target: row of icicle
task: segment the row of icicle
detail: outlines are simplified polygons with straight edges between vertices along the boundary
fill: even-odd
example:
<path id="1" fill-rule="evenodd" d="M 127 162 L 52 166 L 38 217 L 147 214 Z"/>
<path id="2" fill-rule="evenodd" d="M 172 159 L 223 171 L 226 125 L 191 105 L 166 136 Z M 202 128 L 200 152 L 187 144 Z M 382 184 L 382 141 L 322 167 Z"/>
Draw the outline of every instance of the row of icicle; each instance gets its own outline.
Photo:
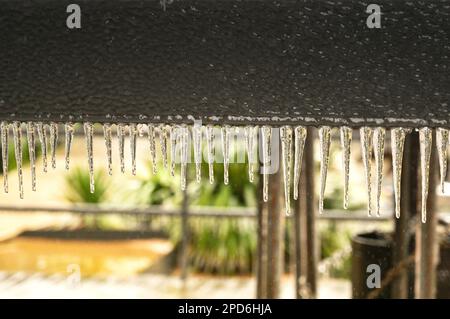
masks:
<path id="1" fill-rule="evenodd" d="M 163 166 L 169 167 L 168 153 L 170 152 L 170 170 L 173 177 L 175 170 L 176 145 L 180 143 L 180 155 L 181 187 L 183 191 L 186 187 L 186 177 L 187 173 L 189 129 L 188 125 L 161 125 L 147 124 L 147 130 L 153 173 L 157 172 L 156 157 L 156 140 L 159 135 Z M 292 155 L 294 149 L 293 198 L 298 200 L 301 168 L 304 148 L 308 130 L 303 126 L 282 126 L 280 132 L 286 214 L 290 214 Z M 381 127 L 361 127 L 360 134 L 363 161 L 365 169 L 368 197 L 368 215 L 372 216 L 372 154 L 375 161 L 375 215 L 380 216 L 380 203 L 386 130 Z M 269 182 L 268 167 L 271 163 L 272 139 L 272 126 L 246 126 L 244 130 L 248 167 L 249 181 L 254 182 L 255 149 L 258 144 L 258 132 L 260 128 L 263 174 L 263 200 L 268 202 L 269 194 L 268 188 Z M 43 171 L 47 172 L 47 160 L 48 130 L 50 134 L 51 166 L 56 169 L 56 148 L 58 141 L 58 125 L 54 123 L 47 124 L 26 122 L 26 133 L 30 159 L 32 190 L 36 192 L 36 157 L 35 153 L 36 133 L 41 145 L 43 164 Z M 8 193 L 8 139 L 10 125 L 13 131 L 15 155 L 18 173 L 20 198 L 24 197 L 22 165 L 22 122 L 9 123 L 1 121 L 1 137 L 4 191 Z M 214 125 L 203 126 L 195 124 L 191 127 L 197 183 L 201 181 L 202 143 L 205 136 L 206 142 L 210 184 L 214 182 Z M 391 134 L 395 207 L 396 218 L 400 218 L 400 197 L 403 151 L 405 138 L 411 129 L 401 128 L 392 128 Z M 428 192 L 430 159 L 432 142 L 432 129 L 426 127 L 419 129 L 420 143 L 422 187 L 422 221 L 426 223 L 426 203 Z M 128 129 L 130 140 L 132 174 L 136 175 L 136 138 L 143 135 L 143 125 L 133 124 L 117 124 L 117 135 L 119 147 L 120 169 L 125 173 L 124 153 L 125 137 Z M 323 214 L 323 205 L 328 167 L 332 127 L 322 125 L 319 129 L 320 155 L 320 179 L 319 212 Z M 349 179 L 352 132 L 351 127 L 340 127 L 340 134 L 344 179 L 344 208 L 348 208 L 349 194 Z M 449 129 L 438 128 L 436 132 L 442 191 L 447 168 L 447 147 L 449 143 Z M 230 161 L 230 149 L 234 127 L 226 125 L 221 128 L 221 140 L 223 153 L 224 183 L 229 184 L 228 170 Z M 90 191 L 95 192 L 93 153 L 93 123 L 83 123 L 86 141 L 90 179 Z M 112 175 L 112 137 L 113 133 L 111 124 L 103 124 L 107 160 L 108 174 Z M 74 132 L 74 123 L 66 123 L 64 127 L 65 131 L 65 168 L 69 169 L 71 148 Z"/>

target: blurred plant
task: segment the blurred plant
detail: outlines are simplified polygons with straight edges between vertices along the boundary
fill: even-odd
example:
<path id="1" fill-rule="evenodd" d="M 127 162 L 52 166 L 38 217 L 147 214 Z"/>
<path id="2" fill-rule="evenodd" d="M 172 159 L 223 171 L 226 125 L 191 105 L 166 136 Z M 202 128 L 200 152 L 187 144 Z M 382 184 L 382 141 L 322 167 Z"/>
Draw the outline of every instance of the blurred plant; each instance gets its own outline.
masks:
<path id="1" fill-rule="evenodd" d="M 9 143 L 8 148 L 8 170 L 12 171 L 16 169 L 16 163 L 14 145 L 13 143 Z M 28 165 L 30 161 L 29 158 L 29 153 L 28 144 L 26 140 L 22 141 L 22 165 L 24 166 Z M 36 147 L 35 149 L 35 153 L 36 159 L 38 159 L 41 153 L 40 147 Z M 3 165 L 2 156 L 0 156 L 0 174 L 4 173 L 3 172 L 2 169 Z M 1 145 L 0 147 L 0 155 L 1 153 Z"/>
<path id="2" fill-rule="evenodd" d="M 351 234 L 347 231 L 342 231 L 337 228 L 336 222 L 332 221 L 328 222 L 326 227 L 320 230 L 321 244 L 321 259 L 331 258 L 334 254 L 342 250 L 351 245 Z M 346 256 L 339 264 L 338 266 L 333 268 L 330 275 L 334 277 L 345 278 L 349 278 L 350 274 L 350 256 Z"/>
<path id="3" fill-rule="evenodd" d="M 78 167 L 74 167 L 70 173 L 65 178 L 66 189 L 65 196 L 66 200 L 72 203 L 83 203 L 98 204 L 104 202 L 106 198 L 107 191 L 109 187 L 105 172 L 102 170 L 98 170 L 94 172 L 95 184 L 95 193 L 90 193 L 90 179 L 89 170 Z"/>

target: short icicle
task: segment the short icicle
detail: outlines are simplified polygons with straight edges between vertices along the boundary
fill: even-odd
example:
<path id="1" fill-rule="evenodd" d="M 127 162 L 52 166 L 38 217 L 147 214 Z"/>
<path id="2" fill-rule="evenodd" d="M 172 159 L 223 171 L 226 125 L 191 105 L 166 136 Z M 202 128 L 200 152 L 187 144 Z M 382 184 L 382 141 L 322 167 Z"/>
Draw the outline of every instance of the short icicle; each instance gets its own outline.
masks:
<path id="1" fill-rule="evenodd" d="M 107 123 L 103 124 L 103 129 L 105 145 L 106 149 L 107 163 L 108 172 L 109 176 L 112 176 L 112 131 L 112 127 L 110 123 Z"/>
<path id="2" fill-rule="evenodd" d="M 320 148 L 319 146 L 320 154 L 320 185 L 319 208 L 319 213 L 323 215 L 324 203 L 324 199 L 326 184 L 327 175 L 328 169 L 331 138 L 331 127 L 327 126 L 323 126 L 319 128 L 319 140 Z"/>
<path id="3" fill-rule="evenodd" d="M 166 125 L 159 125 L 159 136 L 160 140 L 161 154 L 163 163 L 163 167 L 167 169 L 168 165 L 168 148 L 170 132 L 170 126 Z"/>
<path id="4" fill-rule="evenodd" d="M 156 150 L 156 129 L 154 125 L 150 123 L 149 125 L 148 123 L 148 135 L 149 147 L 150 155 L 152 166 L 152 170 L 153 174 L 156 174 L 157 172 Z"/>
<path id="5" fill-rule="evenodd" d="M 125 173 L 125 159 L 124 161 L 125 153 L 125 131 L 126 125 L 121 123 L 120 122 L 117 126 L 117 134 L 119 146 L 119 157 L 120 167 L 121 173 Z"/>
<path id="6" fill-rule="evenodd" d="M 368 216 L 372 216 L 372 207 L 371 202 L 372 202 L 371 179 L 371 163 L 372 157 L 373 135 L 373 129 L 370 127 L 362 127 L 360 130 L 360 134 L 362 153 L 363 162 L 365 170 L 366 182 L 367 191 L 368 197 Z"/>
<path id="7" fill-rule="evenodd" d="M 421 166 L 421 207 L 422 223 L 425 223 L 427 218 L 427 202 L 429 187 L 430 160 L 431 156 L 432 140 L 432 129 L 426 127 L 419 129 L 420 150 Z"/>
<path id="8" fill-rule="evenodd" d="M 8 142 L 9 132 L 9 125 L 7 122 L 3 121 L 0 123 L 0 127 L 2 154 L 2 165 L 4 192 L 8 193 L 8 161 L 9 156 L 8 155 L 8 150 L 9 144 L 8 146 L 9 140 Z"/>
<path id="9" fill-rule="evenodd" d="M 138 134 L 137 125 L 133 123 L 129 125 L 130 147 L 131 160 L 132 174 L 134 177 L 136 174 L 136 156 L 137 140 Z"/>
<path id="10" fill-rule="evenodd" d="M 342 166 L 344 177 L 344 196 L 343 205 L 344 209 L 348 209 L 349 197 L 349 186 L 350 164 L 351 151 L 352 135 L 352 128 L 346 126 L 340 127 L 340 139 L 342 151 Z"/>
<path id="11" fill-rule="evenodd" d="M 373 146 L 375 153 L 375 165 L 376 169 L 375 190 L 376 194 L 375 198 L 376 204 L 376 212 L 377 216 L 380 216 L 380 202 L 382 186 L 383 172 L 384 160 L 385 138 L 386 133 L 385 129 L 381 127 L 377 127 L 374 131 L 373 140 Z"/>
<path id="12" fill-rule="evenodd" d="M 272 140 L 271 142 L 272 136 L 272 128 L 269 126 L 263 126 L 261 129 L 262 146 L 263 160 L 263 201 L 266 202 L 268 201 L 269 193 L 269 167 L 271 164 L 271 154 Z"/>
<path id="13" fill-rule="evenodd" d="M 285 211 L 286 215 L 290 215 L 291 213 L 290 201 L 291 173 L 292 148 L 292 128 L 289 126 L 283 126 L 280 130 L 280 137 L 282 145 L 282 149 L 283 177 L 284 184 L 285 206 Z"/>
<path id="14" fill-rule="evenodd" d="M 224 174 L 224 184 L 227 185 L 229 184 L 229 172 L 230 150 L 231 145 L 230 136 L 231 138 L 232 127 L 228 125 L 225 125 L 225 126 L 221 128 L 221 138 L 223 154 Z"/>
<path id="15" fill-rule="evenodd" d="M 30 121 L 30 122 L 27 123 L 27 140 L 29 156 L 30 164 L 31 177 L 32 191 L 36 191 L 36 167 L 35 160 L 36 162 L 35 145 L 35 127 L 34 123 Z"/>
<path id="16" fill-rule="evenodd" d="M 42 122 L 38 122 L 36 126 L 40 143 L 41 144 L 41 148 L 43 163 L 43 172 L 46 173 L 47 171 L 47 141 L 46 124 L 45 126 Z"/>
<path id="17" fill-rule="evenodd" d="M 294 145 L 294 190 L 293 194 L 294 200 L 298 200 L 299 194 L 299 189 L 302 166 L 304 149 L 307 136 L 307 131 L 306 127 L 302 126 L 296 126 L 294 130 L 294 140 L 295 138 Z"/>
<path id="18" fill-rule="evenodd" d="M 65 169 L 69 171 L 70 165 L 70 156 L 73 139 L 74 131 L 74 127 L 73 123 L 68 122 L 70 123 L 65 123 Z"/>
<path id="19" fill-rule="evenodd" d="M 440 170 L 440 180 L 441 190 L 443 194 L 444 192 L 444 184 L 447 172 L 447 162 L 448 150 L 447 150 L 449 142 L 449 129 L 439 128 L 436 131 L 436 142 L 439 160 Z"/>
<path id="20" fill-rule="evenodd" d="M 55 169 L 56 169 L 56 152 L 58 140 L 58 126 L 56 123 L 52 122 L 51 124 L 50 122 L 50 138 L 51 156 L 52 168 Z"/>
<path id="21" fill-rule="evenodd" d="M 254 174 L 255 152 L 255 147 L 256 149 L 255 141 L 257 141 L 257 136 L 258 126 L 247 126 L 244 128 L 244 132 L 246 144 L 246 149 L 248 161 L 248 174 L 249 180 L 252 184 L 254 181 Z"/>
<path id="22" fill-rule="evenodd" d="M 393 174 L 395 206 L 395 210 L 396 218 L 400 218 L 401 208 L 400 206 L 401 202 L 401 188 L 402 168 L 404 148 L 405 139 L 406 135 L 409 131 L 409 129 L 401 128 L 392 128 L 391 131 L 391 142 L 392 156 Z"/>
<path id="23" fill-rule="evenodd" d="M 194 159 L 196 167 L 196 179 L 197 183 L 201 183 L 201 174 L 202 152 L 202 126 L 198 124 L 194 124 L 192 128 L 193 143 L 194 153 Z"/>
<path id="24" fill-rule="evenodd" d="M 175 176 L 176 159 L 177 141 L 179 138 L 180 130 L 181 132 L 180 127 L 176 126 L 172 127 L 170 132 L 171 150 L 171 175 L 174 176 Z"/>
<path id="25" fill-rule="evenodd" d="M 17 122 L 13 122 L 13 129 L 14 143 L 15 153 L 16 165 L 18 173 L 19 187 L 19 193 L 20 199 L 24 198 L 23 180 L 22 163 L 22 136 L 21 123 L 16 121 Z"/>
<path id="26" fill-rule="evenodd" d="M 186 125 L 184 125 L 180 127 L 180 133 L 179 137 L 180 145 L 180 171 L 181 185 L 181 189 L 182 191 L 186 190 L 187 184 L 187 173 L 188 151 L 188 146 L 189 133 L 188 129 Z"/>
<path id="27" fill-rule="evenodd" d="M 86 143 L 88 159 L 89 172 L 90 180 L 90 192 L 93 193 L 95 192 L 95 182 L 94 175 L 93 154 L 93 124 L 89 122 L 85 122 L 87 123 L 84 123 L 84 128 Z"/>
<path id="28" fill-rule="evenodd" d="M 215 152 L 214 141 L 215 143 L 214 127 L 211 125 L 207 125 L 206 128 L 205 132 L 207 144 L 207 155 L 208 159 L 209 177 L 210 184 L 214 184 L 214 160 Z"/>

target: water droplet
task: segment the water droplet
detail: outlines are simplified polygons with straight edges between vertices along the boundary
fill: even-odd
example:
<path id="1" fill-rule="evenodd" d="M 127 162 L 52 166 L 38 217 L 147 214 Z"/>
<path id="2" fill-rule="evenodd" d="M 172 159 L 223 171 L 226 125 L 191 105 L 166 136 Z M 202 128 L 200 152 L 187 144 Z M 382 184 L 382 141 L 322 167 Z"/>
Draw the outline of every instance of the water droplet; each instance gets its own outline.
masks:
<path id="1" fill-rule="evenodd" d="M 161 151 L 163 163 L 163 167 L 166 168 L 168 167 L 168 148 L 170 132 L 170 126 L 166 125 L 160 125 L 159 127 L 160 137 L 160 141 Z"/>
<path id="2" fill-rule="evenodd" d="M 125 143 L 125 129 L 126 125 L 121 123 L 120 122 L 117 126 L 117 134 L 119 145 L 119 157 L 121 172 L 124 173 L 125 173 L 125 164 L 124 157 L 125 149 L 124 151 Z"/>
<path id="3" fill-rule="evenodd" d="M 224 174 L 224 184 L 227 185 L 229 184 L 229 173 L 230 151 L 231 143 L 230 139 L 232 131 L 232 127 L 228 125 L 225 125 L 225 126 L 221 128 L 221 137 L 223 154 Z"/>
<path id="4" fill-rule="evenodd" d="M 252 184 L 254 181 L 254 168 L 253 168 L 255 161 L 255 152 L 257 137 L 256 135 L 258 130 L 258 126 L 249 126 L 245 127 L 244 132 L 246 143 L 246 149 L 248 160 L 248 172 L 249 180 Z"/>
<path id="5" fill-rule="evenodd" d="M 9 159 L 8 152 L 8 148 L 9 124 L 3 121 L 0 123 L 1 137 L 2 157 L 2 161 L 4 192 L 8 194 L 8 157 Z"/>
<path id="6" fill-rule="evenodd" d="M 375 188 L 376 194 L 375 198 L 376 202 L 376 210 L 377 216 L 380 216 L 380 202 L 382 186 L 383 172 L 384 159 L 385 139 L 386 132 L 384 128 L 380 127 L 376 127 L 374 131 L 373 140 L 373 145 L 375 152 L 375 163 L 376 171 Z"/>
<path id="7" fill-rule="evenodd" d="M 268 201 L 269 193 L 269 168 L 271 164 L 271 150 L 272 128 L 269 126 L 262 126 L 261 129 L 262 146 L 263 160 L 263 201 L 266 202 Z"/>
<path id="8" fill-rule="evenodd" d="M 324 196 L 325 192 L 327 175 L 329 159 L 329 155 L 331 138 L 331 127 L 327 126 L 323 126 L 319 128 L 320 160 L 320 185 L 319 208 L 319 213 L 322 215 L 323 211 Z"/>
<path id="9" fill-rule="evenodd" d="M 445 179 L 447 172 L 447 157 L 448 151 L 447 151 L 449 140 L 449 130 L 447 129 L 442 128 L 438 128 L 436 132 L 436 141 L 438 153 L 440 168 L 440 179 L 441 189 L 443 193 L 444 191 L 444 185 Z"/>
<path id="10" fill-rule="evenodd" d="M 348 209 L 349 195 L 349 186 L 350 164 L 351 151 L 352 135 L 352 128 L 344 126 L 340 128 L 340 139 L 342 151 L 342 164 L 344 176 L 344 198 L 343 205 L 344 209 Z"/>
<path id="11" fill-rule="evenodd" d="M 84 124 L 84 128 L 86 143 L 88 159 L 89 172 L 90 180 L 90 192 L 93 193 L 95 192 L 95 181 L 94 176 L 93 155 L 93 124 L 88 122 L 87 122 L 85 123 Z"/>
<path id="12" fill-rule="evenodd" d="M 202 152 L 202 126 L 198 124 L 194 124 L 192 128 L 193 141 L 194 153 L 194 159 L 196 166 L 196 179 L 197 183 L 201 183 L 201 174 Z"/>
<path id="13" fill-rule="evenodd" d="M 138 134 L 137 125 L 133 123 L 129 125 L 130 146 L 131 160 L 132 171 L 132 175 L 136 175 L 136 156 L 137 138 Z"/>
<path id="14" fill-rule="evenodd" d="M 15 156 L 17 169 L 18 173 L 19 187 L 19 193 L 20 199 L 24 198 L 23 182 L 22 161 L 22 136 L 21 123 L 16 121 L 17 122 L 13 122 L 13 132 L 14 140 Z"/>
<path id="15" fill-rule="evenodd" d="M 103 126 L 104 139 L 105 143 L 106 150 L 107 162 L 108 173 L 111 177 L 112 173 L 112 128 L 111 124 L 107 123 L 106 122 Z"/>
<path id="16" fill-rule="evenodd" d="M 179 138 L 181 150 L 180 176 L 181 178 L 181 190 L 185 191 L 186 187 L 187 173 L 188 151 L 188 145 L 189 131 L 186 125 L 184 125 L 180 127 L 180 131 Z"/>
<path id="17" fill-rule="evenodd" d="M 38 122 L 36 126 L 41 146 L 41 150 L 43 162 L 43 172 L 47 173 L 47 139 L 46 126 L 42 122 Z"/>
<path id="18" fill-rule="evenodd" d="M 207 152 L 209 171 L 209 178 L 210 184 L 214 184 L 214 158 L 215 150 L 214 145 L 215 137 L 214 132 L 214 128 L 212 125 L 208 125 L 205 132 L 207 143 Z"/>
<path id="19" fill-rule="evenodd" d="M 394 191 L 395 205 L 395 209 L 396 217 L 400 218 L 401 189 L 402 167 L 403 156 L 404 150 L 404 144 L 406 135 L 410 130 L 403 128 L 392 128 L 391 131 L 391 141 L 393 168 Z"/>
<path id="20" fill-rule="evenodd" d="M 68 122 L 70 123 L 65 123 L 65 169 L 68 170 L 69 170 L 70 162 L 70 156 L 72 141 L 73 141 L 74 127 L 73 123 L 72 123 Z"/>
<path id="21" fill-rule="evenodd" d="M 291 185 L 290 181 L 291 171 L 292 149 L 292 128 L 289 126 L 283 126 L 280 130 L 280 136 L 282 144 L 283 174 L 284 185 L 285 205 L 285 211 L 286 215 L 290 215 L 291 211 L 290 202 L 290 189 Z"/>
<path id="22" fill-rule="evenodd" d="M 371 186 L 371 166 L 373 138 L 373 129 L 370 127 L 362 127 L 360 130 L 360 135 L 362 151 L 362 156 L 365 170 L 366 182 L 368 198 L 368 216 L 372 216 L 372 208 L 371 204 L 372 200 L 371 193 L 372 195 Z"/>
<path id="23" fill-rule="evenodd" d="M 27 125 L 27 141 L 29 154 L 30 166 L 32 185 L 32 191 L 36 191 L 36 166 L 35 162 L 36 158 L 35 151 L 35 126 L 33 122 L 28 122 Z"/>
<path id="24" fill-rule="evenodd" d="M 426 127 L 419 129 L 420 150 L 421 160 L 421 184 L 422 188 L 421 197 L 421 202 L 422 222 L 425 223 L 427 218 L 427 202 L 429 187 L 429 182 L 430 162 L 432 142 L 432 131 L 429 127 Z"/>
<path id="25" fill-rule="evenodd" d="M 148 124 L 148 137 L 149 143 L 150 155 L 152 166 L 153 175 L 157 173 L 156 148 L 156 129 L 154 125 L 152 124 Z"/>
<path id="26" fill-rule="evenodd" d="M 294 192 L 293 196 L 296 201 L 299 195 L 299 188 L 301 172 L 302 168 L 302 164 L 304 149 L 307 136 L 307 131 L 306 127 L 302 126 L 296 126 L 294 130 L 295 139 L 294 152 Z"/>
<path id="27" fill-rule="evenodd" d="M 50 138 L 51 154 L 52 168 L 55 169 L 56 167 L 56 153 L 58 138 L 58 126 L 57 124 L 52 122 L 50 125 Z"/>

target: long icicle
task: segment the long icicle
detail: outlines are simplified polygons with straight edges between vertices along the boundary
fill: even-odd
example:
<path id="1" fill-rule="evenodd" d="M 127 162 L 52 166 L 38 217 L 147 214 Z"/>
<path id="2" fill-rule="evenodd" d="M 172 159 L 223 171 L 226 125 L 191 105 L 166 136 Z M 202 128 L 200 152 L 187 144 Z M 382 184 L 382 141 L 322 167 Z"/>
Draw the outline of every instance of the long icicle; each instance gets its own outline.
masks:
<path id="1" fill-rule="evenodd" d="M 27 140 L 29 156 L 30 164 L 31 177 L 32 191 L 36 191 L 36 167 L 35 160 L 36 162 L 35 145 L 35 127 L 34 123 L 30 121 L 30 122 L 27 123 Z"/>
<path id="2" fill-rule="evenodd" d="M 176 157 L 177 141 L 179 139 L 180 129 L 178 126 L 173 126 L 170 132 L 171 150 L 171 175 L 174 176 L 175 176 Z"/>
<path id="3" fill-rule="evenodd" d="M 372 206 L 371 201 L 372 203 L 371 179 L 371 169 L 372 149 L 373 129 L 370 127 L 362 127 L 360 130 L 360 135 L 362 151 L 362 156 L 365 170 L 366 182 L 367 191 L 368 197 L 368 216 L 372 216 Z"/>
<path id="4" fill-rule="evenodd" d="M 163 165 L 164 169 L 168 167 L 168 148 L 170 132 L 170 126 L 161 124 L 159 127 L 159 131 L 160 143 Z"/>
<path id="5" fill-rule="evenodd" d="M 300 176 L 301 176 L 303 157 L 305 144 L 307 136 L 307 131 L 306 127 L 302 126 L 296 126 L 294 130 L 295 139 L 294 146 L 294 189 L 293 194 L 294 200 L 297 200 L 299 195 Z"/>
<path id="6" fill-rule="evenodd" d="M 329 156 L 331 137 L 331 127 L 327 126 L 322 126 L 319 130 L 320 154 L 320 185 L 319 208 L 319 213 L 323 215 L 324 203 L 324 199 L 326 184 L 327 175 L 329 160 Z"/>
<path id="7" fill-rule="evenodd" d="M 201 183 L 201 174 L 202 152 L 202 126 L 198 124 L 194 124 L 192 128 L 193 143 L 194 153 L 194 159 L 196 167 L 196 179 L 197 183 Z"/>
<path id="8" fill-rule="evenodd" d="M 207 144 L 207 149 L 209 173 L 209 178 L 210 184 L 214 184 L 214 161 L 215 149 L 214 144 L 215 140 L 214 131 L 214 127 L 211 125 L 207 125 L 206 128 L 205 132 Z"/>
<path id="9" fill-rule="evenodd" d="M 137 138 L 138 134 L 137 125 L 133 123 L 129 125 L 130 147 L 131 158 L 132 174 L 134 177 L 136 174 L 136 158 Z"/>
<path id="10" fill-rule="evenodd" d="M 229 171 L 230 151 L 231 143 L 230 139 L 232 127 L 228 125 L 225 125 L 221 130 L 221 137 L 223 154 L 224 174 L 224 184 L 227 185 L 229 184 Z"/>
<path id="11" fill-rule="evenodd" d="M 120 167 L 121 173 L 125 173 L 125 159 L 124 161 L 125 153 L 125 148 L 124 150 L 125 144 L 125 125 L 121 123 L 120 122 L 117 126 L 117 134 L 119 146 L 119 157 Z"/>
<path id="12" fill-rule="evenodd" d="M 258 126 L 246 126 L 244 130 L 244 132 L 246 143 L 246 149 L 248 161 L 248 174 L 249 180 L 252 184 L 254 181 L 254 173 L 255 151 L 255 140 L 257 139 L 256 134 L 257 134 Z"/>
<path id="13" fill-rule="evenodd" d="M 152 166 L 152 170 L 153 174 L 156 174 L 157 172 L 156 150 L 156 144 L 155 140 L 156 130 L 155 126 L 152 124 L 148 124 L 148 135 L 149 145 L 150 155 Z"/>
<path id="14" fill-rule="evenodd" d="M 36 126 L 41 146 L 42 157 L 43 161 L 43 172 L 46 173 L 47 171 L 47 141 L 46 124 L 45 126 L 42 122 L 38 122 Z"/>
<path id="15" fill-rule="evenodd" d="M 73 123 L 67 122 L 69 123 L 65 123 L 65 169 L 69 171 L 70 165 L 70 156 L 73 139 L 74 130 L 74 126 Z"/>
<path id="16" fill-rule="evenodd" d="M 401 208 L 400 206 L 401 202 L 401 189 L 402 167 L 405 138 L 409 130 L 404 128 L 392 128 L 391 131 L 391 142 L 393 169 L 394 193 L 395 206 L 395 210 L 396 218 L 400 218 Z"/>
<path id="17" fill-rule="evenodd" d="M 352 135 L 352 130 L 350 127 L 344 126 L 340 128 L 340 139 L 342 151 L 342 165 L 344 177 L 344 196 L 343 205 L 344 209 L 348 209 L 349 197 L 349 186 L 350 164 L 351 151 Z"/>
<path id="18" fill-rule="evenodd" d="M 292 146 L 292 128 L 289 126 L 283 126 L 280 130 L 280 136 L 282 144 L 283 174 L 284 185 L 285 205 L 285 211 L 286 215 L 291 215 L 290 198 L 290 189 L 291 185 L 290 181 L 291 175 Z"/>
<path id="19" fill-rule="evenodd" d="M 268 201 L 269 193 L 269 167 L 271 164 L 271 150 L 272 128 L 269 126 L 263 126 L 261 129 L 262 144 L 263 162 L 263 201 L 266 202 Z"/>
<path id="20" fill-rule="evenodd" d="M 105 123 L 104 125 L 103 123 L 103 128 L 104 138 L 106 150 L 107 162 L 108 173 L 111 177 L 112 175 L 112 127 L 110 123 Z"/>
<path id="21" fill-rule="evenodd" d="M 8 193 L 9 189 L 8 184 L 8 149 L 9 125 L 7 122 L 3 121 L 0 123 L 0 127 L 2 154 L 2 163 L 3 177 L 4 193 Z"/>
<path id="22" fill-rule="evenodd" d="M 432 139 L 432 129 L 425 127 L 419 130 L 420 147 L 421 163 L 421 184 L 422 188 L 421 197 L 421 208 L 422 222 L 425 223 L 427 218 L 427 202 L 429 187 L 430 160 L 431 155 Z"/>
<path id="23" fill-rule="evenodd" d="M 19 185 L 19 192 L 20 200 L 24 198 L 23 180 L 22 161 L 22 136 L 21 123 L 16 121 L 13 124 L 14 145 L 15 151 L 16 166 L 17 166 Z"/>
<path id="24" fill-rule="evenodd" d="M 444 184 L 447 172 L 447 162 L 448 150 L 447 150 L 449 142 L 449 130 L 447 129 L 442 128 L 438 128 L 436 132 L 436 142 L 438 153 L 440 168 L 440 180 L 441 190 L 443 194 L 444 192 Z"/>
<path id="25" fill-rule="evenodd" d="M 55 169 L 56 169 L 56 152 L 58 140 L 58 126 L 56 123 L 52 122 L 51 124 L 50 122 L 50 140 L 51 152 L 51 156 L 52 168 Z"/>
<path id="26" fill-rule="evenodd" d="M 84 129 L 86 142 L 88 161 L 89 170 L 90 182 L 90 192 L 93 193 L 95 192 L 95 182 L 94 175 L 93 154 L 93 124 L 89 122 L 85 122 L 87 123 L 84 123 Z"/>
<path id="27" fill-rule="evenodd" d="M 188 129 L 186 125 L 182 125 L 180 129 L 180 135 L 179 137 L 181 150 L 180 148 L 180 169 L 181 187 L 182 192 L 186 189 L 187 185 L 187 172 L 188 150 L 188 141 L 189 133 Z"/>
<path id="28" fill-rule="evenodd" d="M 383 172 L 384 159 L 385 139 L 386 132 L 384 128 L 380 127 L 376 127 L 374 131 L 373 140 L 373 145 L 375 152 L 375 165 L 376 169 L 375 190 L 376 194 L 375 198 L 376 202 L 376 212 L 377 216 L 380 216 L 380 202 L 382 186 Z"/>

